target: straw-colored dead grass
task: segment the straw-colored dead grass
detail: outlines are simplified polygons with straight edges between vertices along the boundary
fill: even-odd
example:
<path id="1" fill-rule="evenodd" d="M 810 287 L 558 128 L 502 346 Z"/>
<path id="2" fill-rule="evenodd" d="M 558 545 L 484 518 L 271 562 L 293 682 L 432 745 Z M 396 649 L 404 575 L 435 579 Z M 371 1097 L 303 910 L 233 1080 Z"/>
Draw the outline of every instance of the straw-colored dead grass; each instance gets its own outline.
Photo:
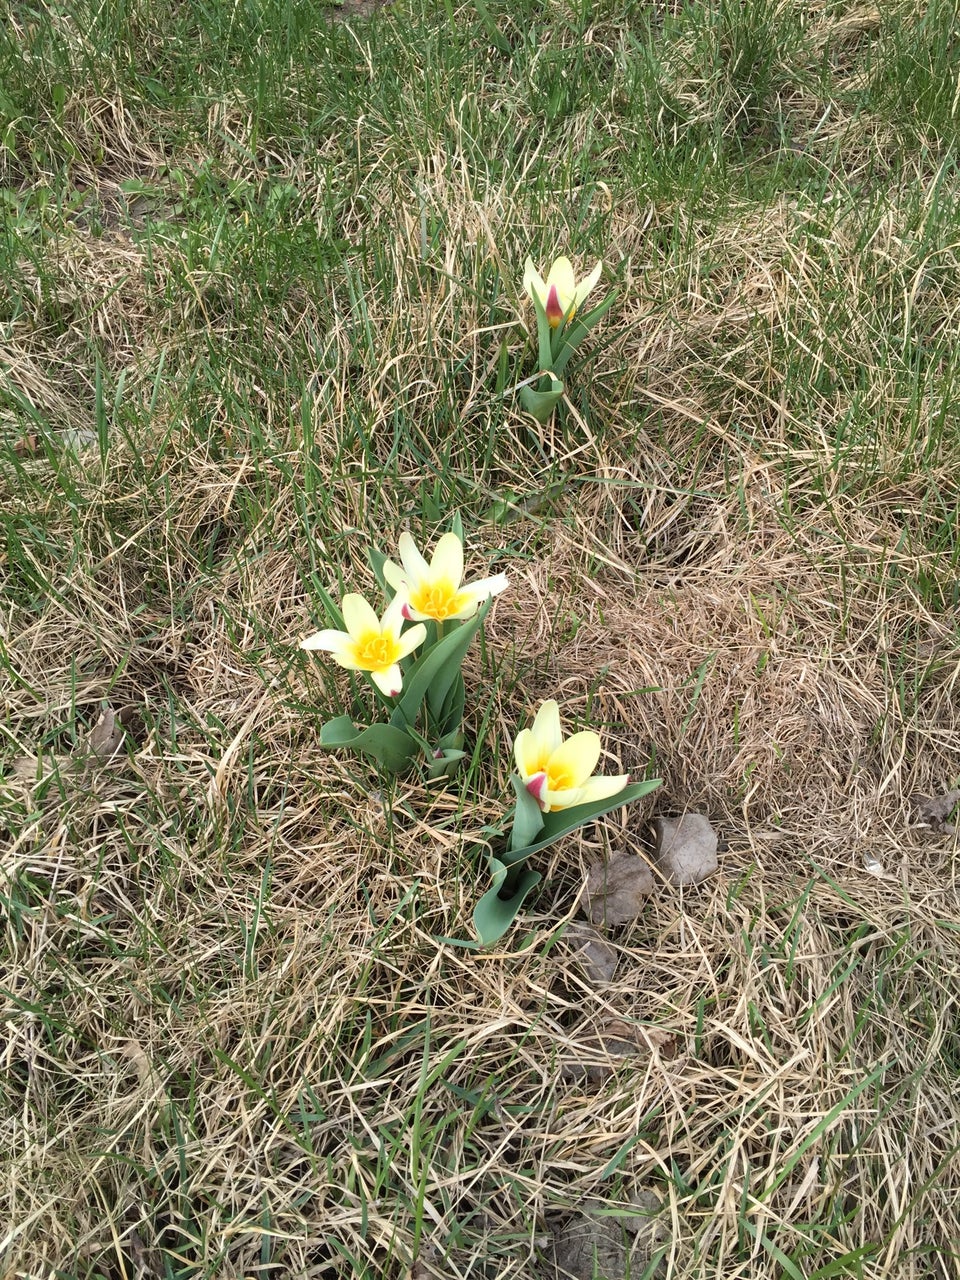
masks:
<path id="1" fill-rule="evenodd" d="M 955 838 L 917 827 L 909 797 L 949 782 L 960 746 L 956 631 L 855 551 L 889 543 L 881 510 L 847 512 L 848 550 L 825 547 L 815 518 L 795 541 L 761 520 L 745 529 L 737 500 L 719 495 L 687 521 L 702 563 L 637 555 L 629 534 L 601 565 L 591 558 L 587 497 L 551 530 L 522 527 L 538 558 L 518 568 L 488 627 L 489 651 L 510 654 L 519 682 L 501 697 L 489 733 L 512 733 L 541 697 L 554 694 L 604 727 L 611 767 L 642 768 L 652 750 L 666 783 L 644 811 L 705 811 L 726 839 L 720 876 L 692 893 L 661 887 L 636 925 L 618 932 L 619 970 L 612 986 L 594 989 L 553 931 L 573 911 L 585 864 L 610 846 L 644 850 L 644 813 L 569 840 L 545 862 L 549 887 L 502 949 L 480 956 L 437 940 L 465 933 L 484 870 L 468 848 L 500 808 L 506 763 L 481 767 L 471 799 L 402 782 L 389 807 L 362 765 L 319 754 L 297 702 L 314 697 L 319 674 L 261 651 L 259 637 L 224 623 L 224 612 L 261 619 L 284 644 L 306 629 L 305 597 L 285 554 L 198 583 L 189 635 L 157 618 L 143 656 L 134 611 L 110 647 L 130 651 L 126 670 L 110 691 L 100 599 L 134 600 L 118 555 L 63 608 L 6 637 L 22 686 L 7 691 L 17 749 L 37 752 L 39 736 L 107 696 L 145 707 L 132 756 L 36 790 L 17 808 L 4 869 L 12 1005 L 7 1019 L 6 1246 L 13 1268 L 97 1259 L 118 1275 L 157 1266 L 161 1249 L 217 1260 L 218 1275 L 253 1275 L 265 1248 L 282 1275 L 348 1273 L 365 1257 L 386 1274 L 416 1248 L 428 1275 L 466 1276 L 479 1252 L 501 1276 L 531 1274 L 530 1249 L 553 1214 L 586 1199 L 656 1187 L 669 1215 L 671 1260 L 681 1274 L 696 1254 L 738 1260 L 734 1274 L 779 1275 L 767 1242 L 820 1261 L 883 1240 L 863 1274 L 952 1275 L 929 1251 L 950 1231 L 957 1183 L 955 1074 L 958 976 Z M 675 1057 L 637 1050 L 584 1081 L 575 1067 L 597 1059 L 597 1036 L 616 1019 L 660 1026 L 676 1036 Z M 202 521 L 207 481 L 201 470 L 179 500 Z M 423 1194 L 424 1235 L 415 1244 L 413 1203 Z M 474 653 L 467 683 L 479 690 L 487 677 Z M 412 1208 L 397 1218 L 397 1192 Z"/>

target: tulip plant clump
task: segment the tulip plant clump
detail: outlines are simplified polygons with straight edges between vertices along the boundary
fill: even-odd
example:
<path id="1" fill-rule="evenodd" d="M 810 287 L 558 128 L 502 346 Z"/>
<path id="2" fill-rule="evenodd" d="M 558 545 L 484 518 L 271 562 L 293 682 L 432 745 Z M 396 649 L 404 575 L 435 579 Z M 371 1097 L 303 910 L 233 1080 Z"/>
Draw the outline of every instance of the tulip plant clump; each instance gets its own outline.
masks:
<path id="1" fill-rule="evenodd" d="M 539 422 L 546 423 L 564 393 L 563 375 L 570 359 L 581 342 L 611 307 L 617 295 L 613 293 L 595 308 L 583 315 L 578 315 L 585 301 L 600 279 L 603 264 L 599 262 L 584 280 L 577 282 L 570 260 L 562 255 L 553 262 L 545 282 L 529 257 L 525 265 L 523 287 L 533 302 L 536 314 L 539 372 L 519 387 L 521 404 Z"/>
<path id="2" fill-rule="evenodd" d="M 427 778 L 452 777 L 464 755 L 462 725 L 465 697 L 461 667 L 470 642 L 484 620 L 493 596 L 507 588 L 507 577 L 502 574 L 473 583 L 463 583 L 464 557 L 461 523 L 457 517 L 454 529 L 441 538 L 428 564 L 407 532 L 399 539 L 400 565 L 371 549 L 372 569 L 389 602 L 381 618 L 363 597 L 351 593 L 344 596 L 339 610 L 326 594 L 322 599 L 333 626 L 301 640 L 301 649 L 329 651 L 338 665 L 368 675 L 390 719 L 357 730 L 349 716 L 339 716 L 321 726 L 321 746 L 345 748 L 369 755 L 388 773 L 400 773 L 410 767 L 419 754 L 425 759 Z"/>
<path id="3" fill-rule="evenodd" d="M 327 651 L 338 665 L 367 676 L 387 718 L 360 728 L 345 714 L 324 723 L 319 738 L 323 747 L 349 749 L 372 757 L 384 772 L 399 774 L 419 761 L 427 780 L 452 779 L 465 755 L 462 726 L 465 704 L 462 664 L 473 637 L 481 627 L 494 597 L 509 586 L 504 574 L 464 583 L 463 531 L 458 517 L 452 530 L 442 536 L 428 562 L 406 532 L 399 540 L 399 565 L 376 551 L 369 552 L 373 571 L 388 600 L 382 616 L 358 593 L 344 594 L 339 609 L 326 593 L 321 596 L 332 627 L 301 640 L 301 649 Z M 659 779 L 629 785 L 629 777 L 594 775 L 601 751 L 600 737 L 590 730 L 563 737 L 558 703 L 543 702 L 531 727 L 518 732 L 514 746 L 516 772 L 511 779 L 516 802 L 501 825 L 489 831 L 496 850 L 488 855 L 493 884 L 476 905 L 473 922 L 481 945 L 497 941 L 510 926 L 527 896 L 542 878 L 525 864 L 531 857 L 580 826 L 656 788 Z"/>

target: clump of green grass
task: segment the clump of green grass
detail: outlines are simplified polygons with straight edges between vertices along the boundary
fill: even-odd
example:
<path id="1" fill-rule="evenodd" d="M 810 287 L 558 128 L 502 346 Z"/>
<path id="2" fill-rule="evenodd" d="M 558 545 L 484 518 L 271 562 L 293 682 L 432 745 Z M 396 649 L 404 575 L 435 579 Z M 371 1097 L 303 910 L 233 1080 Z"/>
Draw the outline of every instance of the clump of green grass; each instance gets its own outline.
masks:
<path id="1" fill-rule="evenodd" d="M 958 784 L 956 441 L 957 200 L 948 6 L 771 3 L 389 6 L 367 21 L 331 22 L 310 3 L 154 4 L 12 11 L 0 32 L 0 268 L 0 600 L 4 1057 L 2 1262 L 12 1274 L 110 1280 L 131 1276 L 550 1276 L 548 1231 L 597 1200 L 617 1215 L 643 1190 L 662 1202 L 668 1275 L 947 1277 L 957 1269 L 956 835 L 919 825 L 912 798 Z M 661 811 L 703 810 L 726 838 L 720 876 L 693 893 L 661 888 L 635 924 L 615 934 L 619 971 L 604 989 L 583 975 L 569 928 L 587 864 L 611 850 L 646 850 L 645 814 L 608 822 L 551 852 L 546 889 L 502 951 L 476 955 L 443 940 L 465 934 L 485 860 L 475 852 L 503 808 L 511 738 L 542 697 L 602 729 L 617 766 L 662 771 Z M 317 725 L 361 694 L 295 646 L 319 621 L 317 594 L 368 584 L 365 547 L 393 549 L 402 527 L 429 542 L 457 508 L 473 558 L 512 575 L 466 668 L 474 751 L 458 787 L 432 792 L 412 777 L 389 789 L 362 763 L 319 753 Z M 530 368 L 520 276 L 526 253 L 604 262 L 621 295 L 554 422 L 538 429 L 504 393 Z M 126 742 L 109 762 L 84 751 L 105 704 L 130 708 Z M 662 1047 L 596 1060 L 612 1023 L 662 1030 Z"/>

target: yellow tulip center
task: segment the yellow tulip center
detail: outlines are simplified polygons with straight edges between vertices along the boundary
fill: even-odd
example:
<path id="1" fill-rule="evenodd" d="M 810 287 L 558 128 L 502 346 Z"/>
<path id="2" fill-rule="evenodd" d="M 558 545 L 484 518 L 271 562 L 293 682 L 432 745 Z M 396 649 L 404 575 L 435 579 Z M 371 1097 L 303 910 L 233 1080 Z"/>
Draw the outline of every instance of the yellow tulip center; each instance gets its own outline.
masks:
<path id="1" fill-rule="evenodd" d="M 571 789 L 577 785 L 576 780 L 570 770 L 561 766 L 548 762 L 545 770 L 549 789 L 554 792 Z"/>
<path id="2" fill-rule="evenodd" d="M 372 671 L 386 670 L 396 662 L 400 655 L 400 647 L 396 635 L 377 632 L 370 632 L 360 638 L 356 643 L 354 657 L 360 669 Z"/>
<path id="3" fill-rule="evenodd" d="M 423 584 L 411 593 L 409 603 L 412 609 L 439 622 L 445 621 L 461 610 L 465 603 L 463 595 L 449 579 L 439 579 Z"/>
<path id="4" fill-rule="evenodd" d="M 535 777 L 541 774 L 545 775 L 547 788 L 554 792 L 571 789 L 578 786 L 579 782 L 570 769 L 559 762 L 554 761 L 549 754 L 544 753 L 539 756 L 530 772 L 530 776 Z"/>

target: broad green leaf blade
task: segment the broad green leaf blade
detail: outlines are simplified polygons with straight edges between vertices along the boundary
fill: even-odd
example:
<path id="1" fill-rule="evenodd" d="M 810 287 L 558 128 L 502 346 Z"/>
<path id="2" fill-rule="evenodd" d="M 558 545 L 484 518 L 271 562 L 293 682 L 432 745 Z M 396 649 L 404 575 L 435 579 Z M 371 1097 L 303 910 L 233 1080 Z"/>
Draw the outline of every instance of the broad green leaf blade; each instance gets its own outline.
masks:
<path id="1" fill-rule="evenodd" d="M 564 384 L 555 377 L 551 377 L 551 389 L 547 391 L 536 391 L 530 385 L 521 387 L 519 391 L 520 401 L 524 409 L 540 423 L 546 423 L 549 419 L 564 393 Z"/>
<path id="2" fill-rule="evenodd" d="M 399 773 L 407 768 L 420 748 L 417 742 L 403 730 L 389 724 L 376 724 L 358 731 L 349 716 L 341 716 L 327 722 L 320 729 L 320 746 L 330 749 L 347 749 L 371 756 L 388 772 Z"/>
<path id="3" fill-rule="evenodd" d="M 460 624 L 454 631 L 444 637 L 417 661 L 404 678 L 404 685 L 397 709 L 406 724 L 415 723 L 424 700 L 432 686 L 436 685 L 435 692 L 439 705 L 443 703 L 460 670 L 467 649 L 489 610 L 492 600 L 490 596 L 473 618 Z"/>
<path id="4" fill-rule="evenodd" d="M 526 897 L 542 880 L 540 873 L 527 869 L 513 882 L 502 896 L 509 869 L 496 859 L 491 857 L 490 866 L 493 876 L 493 884 L 477 903 L 473 916 L 474 927 L 482 945 L 489 945 L 503 936 L 514 921 Z"/>
<path id="5" fill-rule="evenodd" d="M 611 307 L 618 296 L 615 290 L 598 306 L 581 319 L 575 320 L 571 327 L 559 332 L 559 337 L 555 339 L 556 350 L 553 356 L 552 367 L 555 374 L 559 377 L 565 369 L 570 357 L 596 324 Z"/>
<path id="6" fill-rule="evenodd" d="M 542 370 L 548 369 L 552 363 L 552 351 L 553 331 L 551 327 L 543 305 L 538 297 L 534 294 L 532 299 L 535 310 L 537 321 L 539 361 Z"/>
<path id="7" fill-rule="evenodd" d="M 461 671 L 458 670 L 456 677 L 440 706 L 435 705 L 439 686 L 436 684 L 429 687 L 427 699 L 431 722 L 431 732 L 440 737 L 446 737 L 457 733 L 462 725 L 465 706 L 465 689 Z"/>
<path id="8" fill-rule="evenodd" d="M 511 866 L 523 861 L 579 827 L 648 794 L 661 785 L 661 779 L 651 779 L 629 785 L 616 795 L 606 799 L 556 811 L 543 815 L 543 828 L 541 837 L 526 847 L 513 847 L 512 839 L 510 850 L 502 855 L 504 862 Z"/>
<path id="9" fill-rule="evenodd" d="M 542 830 L 544 823 L 544 816 L 538 803 L 529 792 L 519 776 L 512 773 L 511 782 L 517 798 L 511 834 L 510 847 L 522 850 L 531 845 Z"/>

